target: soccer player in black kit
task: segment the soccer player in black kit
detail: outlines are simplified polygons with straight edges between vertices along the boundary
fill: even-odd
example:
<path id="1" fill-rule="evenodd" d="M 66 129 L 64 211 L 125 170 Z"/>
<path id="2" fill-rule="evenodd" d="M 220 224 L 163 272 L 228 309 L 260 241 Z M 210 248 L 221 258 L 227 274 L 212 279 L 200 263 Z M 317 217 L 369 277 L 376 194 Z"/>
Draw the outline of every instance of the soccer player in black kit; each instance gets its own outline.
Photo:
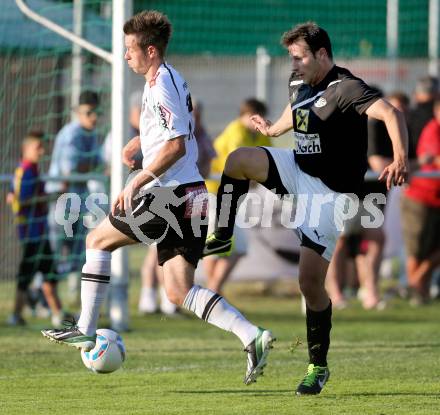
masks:
<path id="1" fill-rule="evenodd" d="M 325 289 L 325 278 L 330 260 L 341 229 L 338 223 L 343 217 L 347 199 L 354 200 L 353 194 L 362 199 L 364 178 L 367 167 L 367 116 L 381 120 L 385 123 L 392 142 L 393 152 L 393 161 L 385 167 L 379 179 L 386 180 L 387 187 L 404 184 L 407 176 L 407 132 L 403 114 L 377 95 L 376 91 L 345 69 L 337 66 L 333 63 L 331 42 L 326 31 L 311 21 L 297 26 L 283 35 L 282 44 L 287 48 L 292 60 L 293 72 L 289 82 L 289 103 L 275 124 L 259 116 L 253 116 L 254 126 L 264 134 L 271 137 L 278 137 L 293 128 L 294 150 L 267 147 L 253 148 L 241 148 L 230 154 L 225 167 L 217 198 L 216 229 L 207 239 L 204 254 L 226 253 L 230 249 L 237 207 L 249 188 L 249 180 L 255 180 L 280 195 L 307 195 L 312 202 L 305 205 L 306 219 L 296 230 L 301 240 L 299 268 L 299 284 L 306 301 L 306 318 L 309 361 L 307 373 L 296 389 L 298 395 L 319 394 L 330 375 L 327 360 L 330 338 L 332 305 Z M 313 199 L 325 200 L 317 212 L 313 205 Z M 229 217 L 223 212 L 229 210 Z"/>

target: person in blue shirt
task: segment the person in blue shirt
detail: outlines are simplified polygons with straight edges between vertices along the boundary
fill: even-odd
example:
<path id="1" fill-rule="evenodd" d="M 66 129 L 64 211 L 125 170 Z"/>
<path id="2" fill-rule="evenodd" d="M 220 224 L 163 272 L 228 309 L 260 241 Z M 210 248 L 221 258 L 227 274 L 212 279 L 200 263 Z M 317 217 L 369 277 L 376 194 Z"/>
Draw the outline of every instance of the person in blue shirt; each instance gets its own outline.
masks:
<path id="1" fill-rule="evenodd" d="M 100 163 L 100 155 L 101 151 L 95 130 L 97 122 L 97 108 L 99 104 L 98 94 L 91 91 L 83 91 L 80 96 L 79 105 L 76 109 L 76 120 L 65 125 L 56 135 L 48 175 L 56 180 L 47 181 L 45 189 L 47 193 L 58 195 L 65 193 L 73 193 L 79 196 L 80 203 L 73 203 L 68 207 L 72 215 L 78 215 L 78 219 L 73 225 L 73 235 L 66 235 L 63 227 L 57 224 L 56 217 L 64 217 L 67 212 L 56 211 L 56 202 L 50 205 L 49 219 L 51 243 L 54 250 L 60 253 L 57 269 L 61 274 L 69 274 L 69 290 L 72 295 L 71 300 L 75 302 L 81 268 L 84 261 L 85 241 L 87 230 L 83 223 L 83 217 L 86 211 L 85 201 L 89 193 L 87 182 L 70 182 L 62 178 L 68 179 L 72 174 L 91 173 Z"/>
<path id="2" fill-rule="evenodd" d="M 38 167 L 38 163 L 44 152 L 42 141 L 43 133 L 36 131 L 28 133 L 22 144 L 22 158 L 15 171 L 7 201 L 12 208 L 21 246 L 22 255 L 17 275 L 17 287 L 14 310 L 8 319 L 8 324 L 12 326 L 25 325 L 22 313 L 28 299 L 28 288 L 35 274 L 40 271 L 43 275 L 43 282 L 42 289 L 52 315 L 52 324 L 60 327 L 63 316 L 61 302 L 57 293 L 57 276 L 54 265 L 52 251 L 48 240 L 47 207 L 47 197 L 43 189 L 43 183 L 40 179 Z"/>

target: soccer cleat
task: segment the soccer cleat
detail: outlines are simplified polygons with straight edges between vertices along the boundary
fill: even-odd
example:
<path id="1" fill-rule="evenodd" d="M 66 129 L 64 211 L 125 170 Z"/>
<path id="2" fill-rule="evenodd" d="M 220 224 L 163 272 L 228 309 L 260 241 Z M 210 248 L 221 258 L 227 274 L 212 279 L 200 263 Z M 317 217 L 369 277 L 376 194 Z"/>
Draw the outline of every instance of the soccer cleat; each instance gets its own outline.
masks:
<path id="1" fill-rule="evenodd" d="M 205 245 L 202 256 L 216 255 L 221 256 L 229 256 L 232 250 L 233 246 L 233 238 L 225 240 L 221 240 L 217 238 L 214 233 L 208 236 L 206 240 Z"/>
<path id="2" fill-rule="evenodd" d="M 248 353 L 248 358 L 247 369 L 244 381 L 245 385 L 250 385 L 251 383 L 256 382 L 257 377 L 263 374 L 263 370 L 266 365 L 266 362 L 270 349 L 273 348 L 272 343 L 276 340 L 270 331 L 258 327 L 257 335 L 255 339 L 243 350 Z"/>
<path id="3" fill-rule="evenodd" d="M 296 392 L 297 395 L 314 395 L 319 394 L 327 381 L 328 381 L 330 374 L 328 367 L 315 366 L 314 364 L 309 364 L 308 368 L 307 373 L 301 382 L 298 386 Z"/>
<path id="4" fill-rule="evenodd" d="M 96 335 L 92 336 L 88 336 L 82 333 L 79 329 L 74 319 L 64 322 L 65 328 L 61 329 L 49 329 L 41 331 L 42 335 L 50 340 L 60 344 L 64 344 L 78 349 L 82 349 L 85 351 L 89 351 L 95 347 Z"/>

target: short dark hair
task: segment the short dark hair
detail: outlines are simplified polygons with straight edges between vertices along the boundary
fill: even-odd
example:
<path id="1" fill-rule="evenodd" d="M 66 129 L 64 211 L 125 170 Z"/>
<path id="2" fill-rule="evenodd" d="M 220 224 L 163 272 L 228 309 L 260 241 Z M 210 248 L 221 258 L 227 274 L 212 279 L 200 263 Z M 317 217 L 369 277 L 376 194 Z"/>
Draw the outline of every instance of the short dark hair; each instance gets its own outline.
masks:
<path id="1" fill-rule="evenodd" d="M 305 41 L 313 55 L 321 48 L 325 49 L 330 59 L 332 59 L 333 55 L 331 43 L 328 33 L 314 22 L 305 22 L 297 25 L 293 28 L 282 35 L 281 41 L 282 45 L 286 48 L 297 41 L 301 39 Z"/>
<path id="2" fill-rule="evenodd" d="M 433 95 L 437 94 L 439 87 L 439 83 L 438 78 L 431 76 L 425 76 L 418 79 L 416 85 L 415 89 L 417 93 L 421 93 Z"/>
<path id="3" fill-rule="evenodd" d="M 32 138 L 36 139 L 41 140 L 44 138 L 45 134 L 42 130 L 34 129 L 35 130 L 31 130 L 26 134 L 25 138 Z"/>
<path id="4" fill-rule="evenodd" d="M 440 107 L 440 97 L 438 97 L 434 99 L 434 108 L 436 108 Z"/>
<path id="5" fill-rule="evenodd" d="M 265 104 L 255 98 L 248 98 L 241 103 L 240 108 L 240 116 L 245 114 L 247 113 L 254 114 L 252 115 L 257 114 L 264 117 L 265 116 L 267 112 L 267 108 Z"/>
<path id="6" fill-rule="evenodd" d="M 124 23 L 123 31 L 127 35 L 136 35 L 138 44 L 143 49 L 144 49 L 151 45 L 155 47 L 159 52 L 160 56 L 163 57 L 165 53 L 172 31 L 172 26 L 167 16 L 160 12 L 153 10 L 148 11 L 144 11 L 137 14 Z"/>
<path id="7" fill-rule="evenodd" d="M 398 101 L 402 104 L 406 106 L 409 106 L 410 102 L 410 100 L 407 94 L 402 91 L 400 91 L 396 90 L 398 91 L 393 91 L 386 96 L 387 99 L 394 99 Z"/>
<path id="8" fill-rule="evenodd" d="M 95 107 L 99 105 L 99 98 L 97 93 L 93 91 L 86 90 L 86 91 L 81 92 L 79 99 L 79 105 L 90 105 Z"/>
<path id="9" fill-rule="evenodd" d="M 36 130 L 31 130 L 27 133 L 23 139 L 21 144 L 22 148 L 33 142 L 42 142 L 45 135 L 43 131 L 35 129 Z"/>

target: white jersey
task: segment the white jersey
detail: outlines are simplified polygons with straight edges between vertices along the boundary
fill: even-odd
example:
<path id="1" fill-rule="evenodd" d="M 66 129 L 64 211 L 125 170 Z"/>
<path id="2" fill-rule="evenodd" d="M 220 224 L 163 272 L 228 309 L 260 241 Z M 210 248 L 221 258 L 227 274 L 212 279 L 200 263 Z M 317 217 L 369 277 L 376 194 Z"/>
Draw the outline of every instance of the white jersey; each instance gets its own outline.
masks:
<path id="1" fill-rule="evenodd" d="M 194 134 L 194 122 L 192 114 L 192 106 L 190 93 L 186 82 L 176 70 L 164 62 L 158 69 L 153 79 L 145 84 L 142 100 L 142 106 L 140 120 L 140 137 L 143 156 L 143 169 L 151 164 L 167 141 L 180 136 L 185 136 L 186 154 L 181 158 L 156 180 L 147 184 L 143 189 L 155 186 L 173 186 L 186 183 L 204 181 L 197 168 L 198 152 L 197 143 Z"/>

